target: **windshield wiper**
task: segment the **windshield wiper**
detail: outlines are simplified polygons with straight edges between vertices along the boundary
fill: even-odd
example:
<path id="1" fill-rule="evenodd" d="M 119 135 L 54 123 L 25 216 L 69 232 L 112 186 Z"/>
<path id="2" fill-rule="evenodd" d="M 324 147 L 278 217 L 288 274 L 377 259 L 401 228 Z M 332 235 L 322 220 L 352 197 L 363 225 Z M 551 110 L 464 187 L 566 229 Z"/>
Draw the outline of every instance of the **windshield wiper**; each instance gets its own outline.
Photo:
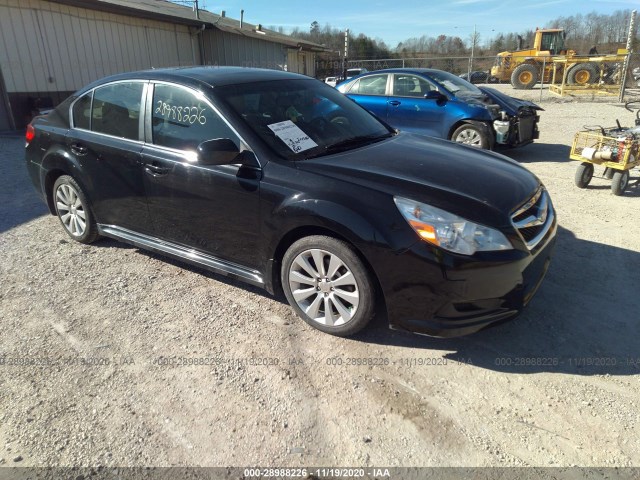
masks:
<path id="1" fill-rule="evenodd" d="M 394 134 L 390 132 L 385 134 L 363 135 L 348 138 L 327 146 L 321 151 L 313 155 L 308 156 L 307 158 L 312 158 L 339 152 L 366 145 L 391 137 Z"/>

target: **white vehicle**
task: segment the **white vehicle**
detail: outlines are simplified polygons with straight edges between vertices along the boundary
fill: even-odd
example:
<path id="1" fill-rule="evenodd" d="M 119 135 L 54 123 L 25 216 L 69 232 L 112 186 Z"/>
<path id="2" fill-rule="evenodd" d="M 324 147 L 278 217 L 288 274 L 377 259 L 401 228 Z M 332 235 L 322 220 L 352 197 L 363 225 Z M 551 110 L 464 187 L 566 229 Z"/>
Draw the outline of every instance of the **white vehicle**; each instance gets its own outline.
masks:
<path id="1" fill-rule="evenodd" d="M 349 79 L 358 75 L 368 72 L 369 71 L 365 68 L 350 68 L 352 69 L 347 69 L 346 74 L 346 79 Z"/>
<path id="2" fill-rule="evenodd" d="M 327 84 L 333 87 L 334 87 L 337 85 L 338 81 L 338 77 L 326 77 L 325 82 Z"/>

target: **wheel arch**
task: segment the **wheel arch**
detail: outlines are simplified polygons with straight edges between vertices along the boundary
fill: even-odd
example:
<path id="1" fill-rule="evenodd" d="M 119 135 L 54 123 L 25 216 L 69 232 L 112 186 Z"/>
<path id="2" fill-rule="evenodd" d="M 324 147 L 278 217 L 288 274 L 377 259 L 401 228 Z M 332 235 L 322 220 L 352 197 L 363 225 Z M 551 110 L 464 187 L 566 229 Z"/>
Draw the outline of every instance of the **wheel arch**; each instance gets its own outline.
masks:
<path id="1" fill-rule="evenodd" d="M 289 247 L 299 240 L 306 237 L 317 235 L 330 237 L 344 242 L 348 244 L 362 262 L 370 277 L 376 291 L 376 301 L 380 300 L 386 311 L 386 306 L 382 288 L 376 272 L 372 265 L 362 250 L 349 237 L 337 232 L 336 229 L 325 226 L 310 224 L 297 226 L 288 231 L 282 236 L 277 244 L 269 264 L 269 270 L 267 276 L 270 282 L 269 292 L 280 297 L 284 296 L 280 277 L 282 260 Z"/>
<path id="2" fill-rule="evenodd" d="M 495 143 L 495 137 L 489 123 L 484 121 L 465 118 L 457 121 L 451 126 L 447 134 L 447 138 L 446 139 L 451 141 L 453 133 L 457 130 L 456 129 L 465 124 L 470 124 L 475 126 L 483 130 L 487 136 L 489 140 L 489 150 L 493 150 Z"/>
<path id="3" fill-rule="evenodd" d="M 89 201 L 91 209 L 92 201 L 91 196 L 82 176 L 79 172 L 81 171 L 76 159 L 69 156 L 66 152 L 55 150 L 50 152 L 43 157 L 41 180 L 42 190 L 45 194 L 47 206 L 52 215 L 56 215 L 56 211 L 52 196 L 54 184 L 59 177 L 63 175 L 69 175 L 76 181 Z"/>

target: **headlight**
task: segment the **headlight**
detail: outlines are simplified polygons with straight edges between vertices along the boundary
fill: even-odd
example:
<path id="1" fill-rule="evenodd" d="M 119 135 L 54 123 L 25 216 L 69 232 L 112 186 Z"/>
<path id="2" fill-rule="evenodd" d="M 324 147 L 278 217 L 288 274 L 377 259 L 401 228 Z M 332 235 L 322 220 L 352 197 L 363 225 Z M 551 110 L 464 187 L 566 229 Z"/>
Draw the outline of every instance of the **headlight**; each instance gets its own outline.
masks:
<path id="1" fill-rule="evenodd" d="M 508 250 L 513 248 L 509 241 L 500 231 L 474 223 L 451 213 L 423 203 L 400 197 L 394 197 L 395 204 L 407 222 L 422 239 L 432 244 L 453 252 L 466 255 L 471 255 L 478 251 Z"/>

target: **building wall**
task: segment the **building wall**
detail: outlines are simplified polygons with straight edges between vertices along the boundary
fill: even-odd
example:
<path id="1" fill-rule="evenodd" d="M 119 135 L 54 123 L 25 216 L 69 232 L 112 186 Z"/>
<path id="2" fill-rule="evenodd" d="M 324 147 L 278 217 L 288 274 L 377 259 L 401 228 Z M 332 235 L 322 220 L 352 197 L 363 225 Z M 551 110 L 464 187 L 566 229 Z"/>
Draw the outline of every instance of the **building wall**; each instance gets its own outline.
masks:
<path id="1" fill-rule="evenodd" d="M 231 33 L 214 28 L 204 32 L 204 52 L 205 64 L 224 66 L 224 65 L 274 69 L 283 70 L 287 62 L 286 47 L 281 44 Z"/>
<path id="2" fill-rule="evenodd" d="M 201 44 L 204 63 L 212 65 L 230 65 L 288 70 L 314 76 L 314 54 L 298 52 L 278 43 L 224 31 L 216 28 L 201 32 L 195 27 L 71 6 L 45 0 L 0 0 L 0 74 L 4 79 L 5 88 L 15 128 L 22 128 L 30 121 L 37 109 L 55 106 L 74 91 L 95 80 L 111 74 L 142 69 L 201 64 Z M 0 124 L 7 124 L 7 113 L 0 110 Z"/>
<path id="3" fill-rule="evenodd" d="M 16 123 L 16 128 L 22 127 L 30 118 L 34 107 L 54 105 L 85 84 L 110 74 L 154 67 L 189 65 L 199 62 L 199 51 L 196 38 L 191 35 L 187 26 L 102 12 L 40 0 L 0 0 L 0 68 Z"/>
<path id="4" fill-rule="evenodd" d="M 287 62 L 288 66 L 288 71 L 299 73 L 313 77 L 315 76 L 315 53 L 304 51 L 300 51 L 297 49 L 290 48 L 288 51 L 288 58 Z"/>

